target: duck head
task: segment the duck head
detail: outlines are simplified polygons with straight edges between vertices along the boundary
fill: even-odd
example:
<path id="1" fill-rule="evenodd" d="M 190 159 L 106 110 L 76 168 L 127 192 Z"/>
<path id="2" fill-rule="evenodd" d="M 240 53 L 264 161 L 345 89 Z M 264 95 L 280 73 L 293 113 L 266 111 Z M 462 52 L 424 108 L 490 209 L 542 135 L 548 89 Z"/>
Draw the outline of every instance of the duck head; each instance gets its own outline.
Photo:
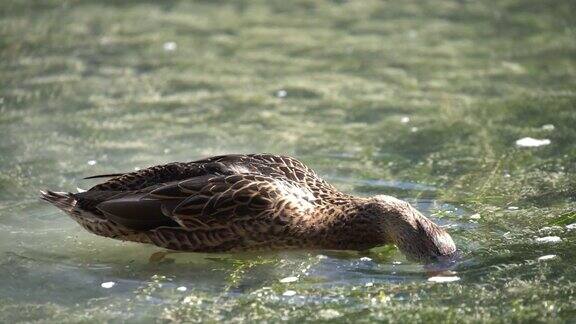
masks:
<path id="1" fill-rule="evenodd" d="M 451 237 L 445 230 L 434 223 L 419 212 L 408 203 L 390 196 L 378 195 L 369 200 L 368 207 L 370 214 L 375 217 L 379 232 L 384 238 L 387 243 L 393 243 L 410 259 L 427 262 L 452 258 L 456 253 L 456 247 Z"/>

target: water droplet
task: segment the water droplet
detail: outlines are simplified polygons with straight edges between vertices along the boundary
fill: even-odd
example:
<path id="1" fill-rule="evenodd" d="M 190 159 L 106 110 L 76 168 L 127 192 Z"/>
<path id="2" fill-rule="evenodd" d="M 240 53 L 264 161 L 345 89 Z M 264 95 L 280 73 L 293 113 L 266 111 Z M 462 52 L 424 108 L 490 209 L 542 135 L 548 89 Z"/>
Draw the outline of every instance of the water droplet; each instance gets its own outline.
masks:
<path id="1" fill-rule="evenodd" d="M 553 255 L 545 255 L 538 258 L 538 261 L 545 261 L 553 259 L 557 257 L 558 256 L 551 254 Z"/>
<path id="2" fill-rule="evenodd" d="M 541 243 L 558 243 L 562 241 L 562 240 L 560 237 L 556 236 L 544 236 L 546 237 L 542 237 L 536 238 L 536 242 Z"/>
<path id="3" fill-rule="evenodd" d="M 283 283 L 290 283 L 298 281 L 298 277 L 292 276 L 288 277 L 286 277 L 282 279 L 280 279 L 280 282 Z"/>
<path id="4" fill-rule="evenodd" d="M 174 42 L 167 42 L 163 44 L 163 49 L 166 51 L 175 51 L 177 48 L 177 44 Z"/>
<path id="5" fill-rule="evenodd" d="M 101 287 L 107 289 L 109 289 L 115 286 L 116 284 L 115 282 L 111 281 L 109 282 L 105 282 L 101 283 Z"/>
<path id="6" fill-rule="evenodd" d="M 537 139 L 529 137 L 526 137 L 519 139 L 516 141 L 516 145 L 520 147 L 536 147 L 543 146 L 551 144 L 551 141 L 548 139 Z"/>
<path id="7" fill-rule="evenodd" d="M 458 281 L 461 279 L 457 276 L 436 276 L 428 278 L 428 281 L 433 282 L 439 283 L 452 282 Z"/>
<path id="8" fill-rule="evenodd" d="M 296 291 L 290 290 L 288 290 L 284 292 L 283 295 L 284 296 L 290 297 L 295 295 L 297 294 Z"/>

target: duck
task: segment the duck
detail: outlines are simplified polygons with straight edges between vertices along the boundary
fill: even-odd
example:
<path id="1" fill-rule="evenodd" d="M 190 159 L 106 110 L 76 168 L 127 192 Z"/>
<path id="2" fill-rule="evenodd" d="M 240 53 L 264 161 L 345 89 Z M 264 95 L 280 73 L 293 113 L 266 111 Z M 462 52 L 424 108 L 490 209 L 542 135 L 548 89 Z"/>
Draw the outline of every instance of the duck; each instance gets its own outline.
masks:
<path id="1" fill-rule="evenodd" d="M 324 180 L 314 171 L 296 158 L 265 153 L 261 154 L 232 154 L 215 156 L 189 162 L 174 162 L 125 173 L 104 174 L 88 177 L 84 179 L 105 179 L 88 190 L 76 193 L 41 190 L 41 198 L 63 211 L 88 231 L 97 235 L 119 240 L 150 244 L 169 250 L 209 253 L 226 253 L 240 251 L 308 249 L 313 250 L 342 250 L 365 251 L 384 245 L 393 244 L 410 259 L 428 262 L 456 254 L 456 246 L 447 231 L 430 220 L 408 203 L 388 195 L 378 195 L 371 197 L 359 197 L 344 193 Z"/>

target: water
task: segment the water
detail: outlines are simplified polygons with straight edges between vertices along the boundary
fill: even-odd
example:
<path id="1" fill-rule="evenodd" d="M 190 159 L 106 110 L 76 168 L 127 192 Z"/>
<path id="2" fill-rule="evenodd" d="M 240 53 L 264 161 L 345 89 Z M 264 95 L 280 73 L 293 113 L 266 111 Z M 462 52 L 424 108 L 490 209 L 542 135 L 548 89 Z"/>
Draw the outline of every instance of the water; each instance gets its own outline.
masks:
<path id="1" fill-rule="evenodd" d="M 0 304 L 0 322 L 45 320 L 49 322 L 136 321 L 156 322 L 185 321 L 371 320 L 386 321 L 527 321 L 572 322 L 576 319 L 576 229 L 576 190 L 576 30 L 574 1 L 444 1 L 440 2 L 322 1 L 145 2 L 127 1 L 18 1 L 0 3 Z M 384 247 L 367 256 L 349 252 L 306 251 L 224 255 L 174 254 L 157 263 L 148 261 L 159 248 L 109 240 L 88 234 L 59 211 L 38 200 L 39 189 L 74 190 L 95 184 L 81 177 L 230 152 L 272 152 L 297 156 L 344 191 L 360 195 L 391 194 L 410 201 L 427 215 L 449 229 L 462 252 L 462 259 L 442 282 L 421 265 L 406 261 L 398 251 Z M 542 145 L 516 145 L 524 137 L 539 140 Z"/>

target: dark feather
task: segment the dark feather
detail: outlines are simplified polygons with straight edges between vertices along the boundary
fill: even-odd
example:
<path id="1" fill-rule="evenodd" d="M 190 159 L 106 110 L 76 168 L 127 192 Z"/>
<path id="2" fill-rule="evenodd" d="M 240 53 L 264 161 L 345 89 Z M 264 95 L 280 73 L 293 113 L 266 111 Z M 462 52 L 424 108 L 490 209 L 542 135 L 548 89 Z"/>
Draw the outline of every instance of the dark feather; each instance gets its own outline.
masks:
<path id="1" fill-rule="evenodd" d="M 135 195 L 129 195 L 119 198 L 105 201 L 97 205 L 96 208 L 113 221 L 130 229 L 137 230 L 149 230 L 155 228 L 164 226 L 171 227 L 178 227 L 179 225 L 171 219 L 163 215 L 162 208 L 168 209 L 172 209 L 178 204 L 173 201 L 150 199 L 144 199 L 145 194 L 137 194 Z"/>
<path id="2" fill-rule="evenodd" d="M 106 178 L 117 177 L 124 175 L 126 173 L 115 173 L 113 174 L 104 174 L 91 176 L 83 178 L 84 179 L 86 180 L 87 179 Z"/>

